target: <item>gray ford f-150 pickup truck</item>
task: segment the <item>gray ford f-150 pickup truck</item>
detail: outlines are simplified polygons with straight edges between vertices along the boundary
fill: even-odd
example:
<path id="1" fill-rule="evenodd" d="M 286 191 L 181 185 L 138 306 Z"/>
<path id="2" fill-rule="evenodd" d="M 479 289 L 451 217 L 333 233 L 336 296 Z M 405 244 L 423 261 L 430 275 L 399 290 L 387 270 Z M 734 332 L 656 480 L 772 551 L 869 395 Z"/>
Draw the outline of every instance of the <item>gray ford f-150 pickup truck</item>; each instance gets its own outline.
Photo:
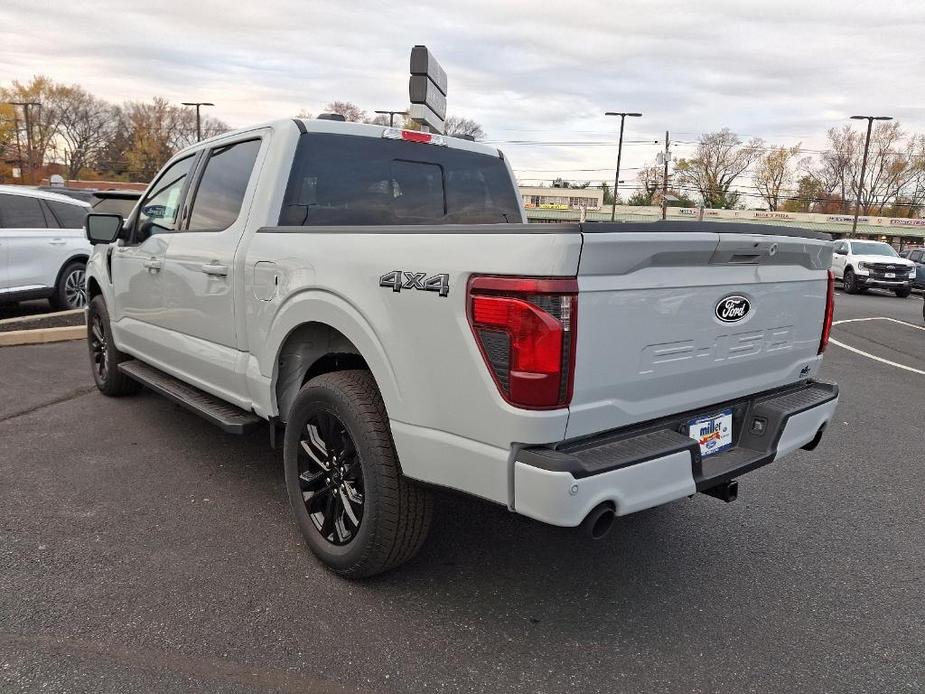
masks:
<path id="1" fill-rule="evenodd" d="M 324 120 L 287 119 L 228 133 L 180 152 L 162 169 L 127 220 L 115 215 L 89 215 L 86 230 L 95 247 L 88 268 L 88 336 L 93 374 L 102 393 L 128 395 L 143 383 L 231 432 L 245 432 L 267 419 L 273 438 L 282 431 L 285 477 L 295 518 L 309 546 L 325 564 L 342 575 L 365 577 L 411 558 L 428 533 L 434 485 L 471 493 L 537 520 L 602 536 L 617 517 L 702 492 L 731 500 L 738 476 L 817 442 L 836 409 L 837 386 L 817 380 L 833 312 L 832 248 L 826 237 L 809 231 L 715 223 L 617 224 L 526 224 L 510 168 L 502 153 L 492 146 L 413 131 Z"/>

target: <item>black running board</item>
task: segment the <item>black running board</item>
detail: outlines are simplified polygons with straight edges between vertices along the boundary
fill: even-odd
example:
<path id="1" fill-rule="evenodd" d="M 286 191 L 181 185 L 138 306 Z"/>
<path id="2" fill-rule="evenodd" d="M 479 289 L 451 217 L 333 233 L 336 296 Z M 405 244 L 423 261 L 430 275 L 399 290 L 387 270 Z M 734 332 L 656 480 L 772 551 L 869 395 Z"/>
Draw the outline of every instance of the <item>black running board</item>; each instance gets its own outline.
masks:
<path id="1" fill-rule="evenodd" d="M 228 433 L 243 434 L 260 425 L 264 420 L 257 416 L 180 380 L 158 369 L 138 360 L 129 360 L 118 364 L 121 372 L 155 392 L 168 398 L 188 410 L 199 415 Z"/>

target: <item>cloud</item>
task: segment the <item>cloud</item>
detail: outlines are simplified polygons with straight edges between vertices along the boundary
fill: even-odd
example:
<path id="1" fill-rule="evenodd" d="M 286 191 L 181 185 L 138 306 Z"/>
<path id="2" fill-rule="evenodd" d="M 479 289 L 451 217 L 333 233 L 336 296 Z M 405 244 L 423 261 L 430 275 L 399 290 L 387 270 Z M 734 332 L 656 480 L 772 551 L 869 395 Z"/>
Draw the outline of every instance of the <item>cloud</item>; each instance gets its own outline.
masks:
<path id="1" fill-rule="evenodd" d="M 645 118 L 628 123 L 627 139 L 656 139 L 668 128 L 683 142 L 693 141 L 698 133 L 728 126 L 746 136 L 760 136 L 773 143 L 822 146 L 826 130 L 854 111 L 895 113 L 911 130 L 925 131 L 925 112 L 910 95 L 925 93 L 924 4 L 886 0 L 873 6 L 833 0 L 784 0 L 771 4 L 721 0 L 697 2 L 546 3 L 542 1 L 427 3 L 317 0 L 264 0 L 258 3 L 170 0 L 149 3 L 102 0 L 59 3 L 7 0 L 0 7 L 0 75 L 23 80 L 39 72 L 61 81 L 78 83 L 113 102 L 162 96 L 175 101 L 202 99 L 217 103 L 212 113 L 235 126 L 294 114 L 304 108 L 317 114 L 331 99 L 351 100 L 368 109 L 405 107 L 409 48 L 416 43 L 428 44 L 450 74 L 449 112 L 477 119 L 493 140 L 615 140 L 617 122 L 602 115 L 605 110 L 640 110 Z M 614 165 L 613 147 L 505 146 L 515 168 L 605 168 Z M 634 168 L 653 159 L 657 145 L 627 145 L 624 164 Z M 605 171 L 584 178 L 609 178 Z"/>

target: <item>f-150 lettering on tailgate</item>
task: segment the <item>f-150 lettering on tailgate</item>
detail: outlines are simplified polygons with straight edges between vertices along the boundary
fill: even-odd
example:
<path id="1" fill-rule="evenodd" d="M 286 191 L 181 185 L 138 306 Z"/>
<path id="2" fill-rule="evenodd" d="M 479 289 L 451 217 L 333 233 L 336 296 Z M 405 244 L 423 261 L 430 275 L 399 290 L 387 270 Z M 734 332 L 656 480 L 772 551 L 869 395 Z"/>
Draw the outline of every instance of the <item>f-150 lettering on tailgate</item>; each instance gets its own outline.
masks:
<path id="1" fill-rule="evenodd" d="M 717 336 L 708 340 L 691 339 L 645 346 L 641 353 L 639 374 L 644 375 L 657 373 L 663 374 L 669 371 L 688 368 L 691 360 L 703 359 L 716 362 L 752 357 L 762 353 L 767 353 L 790 349 L 792 345 L 792 326 L 781 327 Z"/>

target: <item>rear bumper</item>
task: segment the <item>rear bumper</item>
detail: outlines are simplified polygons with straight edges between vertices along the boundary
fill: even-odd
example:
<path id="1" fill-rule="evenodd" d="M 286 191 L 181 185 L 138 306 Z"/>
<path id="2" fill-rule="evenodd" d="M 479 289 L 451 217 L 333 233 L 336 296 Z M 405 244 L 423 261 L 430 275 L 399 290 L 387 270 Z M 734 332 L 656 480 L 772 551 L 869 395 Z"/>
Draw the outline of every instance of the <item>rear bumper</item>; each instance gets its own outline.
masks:
<path id="1" fill-rule="evenodd" d="M 838 389 L 836 385 L 820 382 L 811 382 L 675 416 L 551 447 L 528 447 L 518 451 L 514 465 L 514 511 L 553 525 L 576 527 L 593 508 L 604 502 L 612 503 L 618 515 L 624 515 L 655 506 L 719 486 L 745 473 L 768 464 L 802 447 L 814 447 L 823 429 L 833 416 L 837 405 Z M 693 418 L 724 410 L 733 409 L 733 447 L 703 459 L 696 443 L 686 434 L 686 424 Z M 753 428 L 755 421 L 763 423 L 760 432 Z"/>

